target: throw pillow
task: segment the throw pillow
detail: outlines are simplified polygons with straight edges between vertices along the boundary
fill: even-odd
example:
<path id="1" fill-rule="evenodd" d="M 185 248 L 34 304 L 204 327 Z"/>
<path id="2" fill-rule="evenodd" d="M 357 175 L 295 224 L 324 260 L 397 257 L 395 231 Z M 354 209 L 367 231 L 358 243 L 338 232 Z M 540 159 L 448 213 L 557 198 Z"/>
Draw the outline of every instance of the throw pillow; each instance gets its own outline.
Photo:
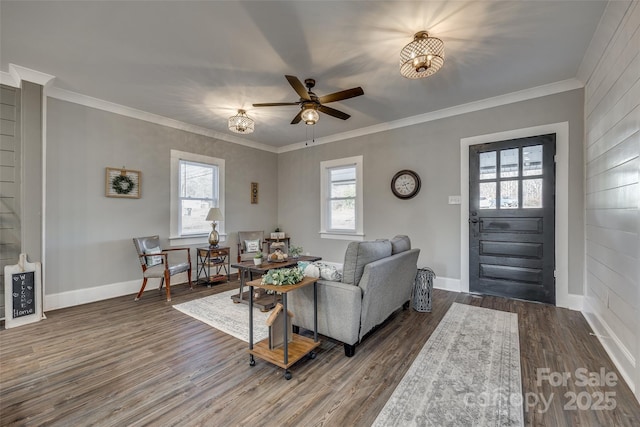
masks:
<path id="1" fill-rule="evenodd" d="M 343 279 L 341 274 L 334 265 L 326 264 L 327 263 L 317 261 L 313 263 L 319 270 L 319 276 L 321 279 L 333 281 L 340 281 Z"/>
<path id="2" fill-rule="evenodd" d="M 145 257 L 147 267 L 151 267 L 155 265 L 161 264 L 163 260 L 163 256 L 149 256 Z M 153 247 L 155 248 L 150 248 L 144 253 L 147 254 L 158 254 L 162 252 L 161 248 L 159 247 Z"/>
<path id="3" fill-rule="evenodd" d="M 319 278 L 320 276 L 320 270 L 316 265 L 312 264 L 308 264 L 304 270 L 303 269 L 303 274 L 306 276 L 310 277 Z"/>
<path id="4" fill-rule="evenodd" d="M 411 243 L 409 237 L 405 235 L 397 235 L 391 239 L 392 251 L 392 255 L 395 254 L 406 251 L 411 249 Z"/>
<path id="5" fill-rule="evenodd" d="M 306 267 L 311 263 L 307 261 L 298 261 L 297 264 L 300 269 L 304 271 Z"/>
<path id="6" fill-rule="evenodd" d="M 260 251 L 260 240 L 245 240 L 245 246 L 246 252 L 256 252 Z"/>

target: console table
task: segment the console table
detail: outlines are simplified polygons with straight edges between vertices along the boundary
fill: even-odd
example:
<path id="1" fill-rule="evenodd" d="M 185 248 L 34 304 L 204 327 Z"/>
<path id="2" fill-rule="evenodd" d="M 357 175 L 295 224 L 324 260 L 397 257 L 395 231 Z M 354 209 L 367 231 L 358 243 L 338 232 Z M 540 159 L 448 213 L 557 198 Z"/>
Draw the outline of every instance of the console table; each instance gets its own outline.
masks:
<path id="1" fill-rule="evenodd" d="M 229 281 L 230 267 L 230 247 L 205 247 L 197 248 L 196 253 L 196 259 L 197 263 L 196 268 L 197 274 L 196 283 L 210 286 L 214 283 L 226 281 Z M 224 274 L 220 274 L 223 270 Z"/>
<path id="2" fill-rule="evenodd" d="M 309 277 L 305 276 L 302 281 L 292 285 L 285 285 L 281 286 L 273 285 L 263 285 L 260 278 L 247 283 L 249 290 L 249 340 L 250 366 L 255 366 L 255 360 L 254 356 L 263 359 L 284 369 L 284 379 L 289 380 L 293 377 L 288 368 L 308 354 L 311 359 L 314 359 L 316 355 L 314 349 L 320 345 L 318 338 L 317 327 L 317 282 L 318 278 Z M 283 345 L 272 350 L 269 347 L 269 337 L 253 345 L 253 291 L 254 287 L 281 293 L 283 302 L 284 314 L 282 317 L 284 324 L 284 341 Z M 288 322 L 287 299 L 287 292 L 313 284 L 314 290 L 314 336 L 313 340 L 295 333 L 292 334 L 292 340 L 289 344 L 287 326 Z"/>
<path id="3" fill-rule="evenodd" d="M 290 267 L 297 265 L 297 261 L 304 261 L 311 262 L 321 260 L 321 257 L 313 256 L 301 256 L 295 259 L 290 257 L 285 262 L 276 262 L 264 260 L 262 264 L 258 265 L 254 264 L 253 260 L 239 262 L 231 265 L 231 267 L 238 269 L 239 283 L 239 293 L 231 296 L 231 299 L 236 303 L 243 303 L 248 304 L 250 291 L 244 291 L 244 287 L 247 281 L 245 276 L 255 274 L 261 276 L 271 269 Z M 269 295 L 262 291 L 259 296 L 252 302 L 263 311 L 268 311 L 275 307 L 277 300 L 276 295 Z"/>

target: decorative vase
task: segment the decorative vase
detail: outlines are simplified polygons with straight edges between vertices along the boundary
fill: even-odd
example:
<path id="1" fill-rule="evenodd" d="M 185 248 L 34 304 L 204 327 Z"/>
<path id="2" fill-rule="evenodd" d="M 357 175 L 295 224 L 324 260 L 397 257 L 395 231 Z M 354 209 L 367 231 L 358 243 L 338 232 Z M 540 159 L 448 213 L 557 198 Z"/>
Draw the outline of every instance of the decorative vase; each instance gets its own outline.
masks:
<path id="1" fill-rule="evenodd" d="M 262 264 L 262 258 L 253 258 L 254 264 L 255 265 L 257 266 Z"/>

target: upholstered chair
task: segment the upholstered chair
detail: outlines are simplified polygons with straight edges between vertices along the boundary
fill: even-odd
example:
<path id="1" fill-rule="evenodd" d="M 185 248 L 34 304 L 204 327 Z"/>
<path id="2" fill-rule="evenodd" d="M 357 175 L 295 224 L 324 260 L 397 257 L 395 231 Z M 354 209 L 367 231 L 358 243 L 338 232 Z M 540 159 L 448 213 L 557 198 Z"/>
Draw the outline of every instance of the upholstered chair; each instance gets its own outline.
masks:
<path id="1" fill-rule="evenodd" d="M 179 273 L 187 272 L 189 285 L 193 290 L 193 285 L 191 279 L 191 265 L 190 248 L 181 248 L 161 249 L 158 235 L 152 236 L 132 238 L 137 251 L 143 274 L 143 280 L 141 288 L 135 299 L 139 300 L 143 293 L 149 278 L 161 278 L 159 289 L 166 283 L 166 293 L 167 301 L 171 301 L 170 284 L 170 277 Z M 186 251 L 186 259 L 176 262 L 169 260 L 169 252 L 174 251 Z"/>

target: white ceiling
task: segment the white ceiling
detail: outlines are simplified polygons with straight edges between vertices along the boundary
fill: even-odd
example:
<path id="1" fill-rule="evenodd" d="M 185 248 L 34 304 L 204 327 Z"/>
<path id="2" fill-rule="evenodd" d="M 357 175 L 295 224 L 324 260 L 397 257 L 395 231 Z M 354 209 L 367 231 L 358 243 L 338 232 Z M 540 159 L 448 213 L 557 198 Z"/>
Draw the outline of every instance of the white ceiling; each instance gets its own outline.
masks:
<path id="1" fill-rule="evenodd" d="M 256 132 L 242 138 L 276 147 L 337 134 L 547 84 L 574 78 L 607 2 L 596 1 L 471 1 L 467 2 L 349 1 L 139 1 L 94 1 L 1 1 L 0 6 L 0 71 L 7 72 L 11 63 L 55 76 L 56 87 L 235 136 L 226 129 L 228 117 L 243 107 L 256 122 Z M 323 114 L 315 127 L 288 124 L 298 111 L 298 106 L 254 108 L 251 103 L 298 101 L 298 97 L 285 79 L 285 73 L 318 81 L 313 91 L 320 96 L 359 85 L 366 95 L 328 105 L 352 115 L 346 122 Z M 399 52 L 418 30 L 427 30 L 444 41 L 446 59 L 443 67 L 435 76 L 418 80 L 408 80 L 399 75 Z"/>

